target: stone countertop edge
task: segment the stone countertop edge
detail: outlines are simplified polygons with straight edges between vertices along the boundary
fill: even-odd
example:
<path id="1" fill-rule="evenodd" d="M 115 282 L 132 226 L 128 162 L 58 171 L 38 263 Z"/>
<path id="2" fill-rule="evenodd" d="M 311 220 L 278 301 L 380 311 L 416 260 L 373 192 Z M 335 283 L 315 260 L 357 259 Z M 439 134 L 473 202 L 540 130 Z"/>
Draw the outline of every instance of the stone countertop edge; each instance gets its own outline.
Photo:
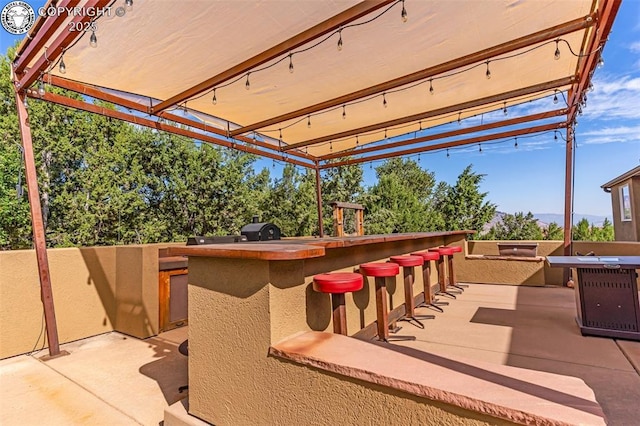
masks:
<path id="1" fill-rule="evenodd" d="M 269 355 L 331 372 L 395 389 L 425 398 L 520 424 L 563 426 L 576 424 L 587 425 L 606 425 L 605 414 L 595 399 L 593 391 L 580 379 L 572 377 L 455 357 L 445 358 L 422 351 L 413 351 L 424 355 L 424 359 L 390 349 L 385 344 L 368 342 L 336 334 L 317 332 L 300 332 L 269 347 Z M 490 378 L 499 379 L 520 385 L 525 390 L 515 390 L 506 385 L 472 375 L 474 371 Z M 400 350 L 412 350 L 407 348 L 392 346 Z"/>

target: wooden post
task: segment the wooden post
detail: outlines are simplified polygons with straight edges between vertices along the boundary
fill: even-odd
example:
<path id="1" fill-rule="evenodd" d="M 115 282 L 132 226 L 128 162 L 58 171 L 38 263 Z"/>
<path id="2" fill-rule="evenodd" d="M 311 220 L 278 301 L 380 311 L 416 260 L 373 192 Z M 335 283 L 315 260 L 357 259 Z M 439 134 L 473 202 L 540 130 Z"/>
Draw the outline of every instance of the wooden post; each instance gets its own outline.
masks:
<path id="1" fill-rule="evenodd" d="M 345 236 L 344 227 L 344 209 L 350 209 L 355 211 L 355 235 L 364 235 L 364 206 L 359 204 L 353 203 L 334 201 L 330 203 L 333 209 L 333 236 Z"/>
<path id="2" fill-rule="evenodd" d="M 364 210 L 362 209 L 357 209 L 356 212 L 356 231 L 357 235 L 364 235 Z"/>
<path id="3" fill-rule="evenodd" d="M 563 247 L 563 254 L 569 257 L 572 253 L 572 229 L 573 191 L 573 125 L 569 125 L 566 130 L 566 143 L 565 166 L 565 189 L 564 212 L 564 224 Z M 570 268 L 565 268 L 563 272 L 563 285 L 567 285 L 570 275 Z"/>
<path id="4" fill-rule="evenodd" d="M 322 200 L 320 171 L 319 167 L 318 162 L 316 162 L 315 172 L 316 182 L 317 211 L 318 217 L 318 234 L 320 238 L 324 237 L 323 224 Z"/>
<path id="5" fill-rule="evenodd" d="M 30 208 L 34 242 L 39 273 L 41 292 L 41 298 L 43 305 L 49 351 L 49 356 L 53 357 L 61 355 L 59 347 L 57 328 L 46 246 L 46 240 L 39 194 L 31 133 L 28 120 L 28 113 L 24 103 L 26 96 L 16 91 L 16 104 L 22 141 L 24 152 L 25 170 Z"/>
<path id="6" fill-rule="evenodd" d="M 344 215 L 343 208 L 338 205 L 337 203 L 333 203 L 333 236 L 344 236 Z"/>

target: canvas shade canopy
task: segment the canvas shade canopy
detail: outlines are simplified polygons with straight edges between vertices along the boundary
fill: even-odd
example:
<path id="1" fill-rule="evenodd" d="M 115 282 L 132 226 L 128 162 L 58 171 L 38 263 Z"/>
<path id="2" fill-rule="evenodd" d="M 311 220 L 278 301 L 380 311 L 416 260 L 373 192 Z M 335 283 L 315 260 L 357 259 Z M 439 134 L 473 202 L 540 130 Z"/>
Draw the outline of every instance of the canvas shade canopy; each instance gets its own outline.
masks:
<path id="1" fill-rule="evenodd" d="M 33 97 L 315 169 L 318 182 L 323 168 L 567 128 L 567 165 L 565 185 L 565 252 L 571 239 L 566 220 L 570 211 L 572 128 L 621 0 L 534 0 L 438 1 L 433 0 L 171 1 L 133 0 L 133 8 L 120 17 L 117 8 L 125 6 L 125 0 L 59 0 L 44 7 L 78 7 L 89 11 L 109 7 L 110 13 L 95 18 L 92 14 L 55 14 L 40 18 L 19 48 L 12 67 L 27 163 L 33 159 L 23 97 Z M 436 130 L 436 126 L 539 99 L 537 112 L 508 116 L 446 132 Z M 44 233 L 36 224 L 39 214 L 35 169 L 26 164 L 41 282 L 46 260 Z M 85 102 L 38 89 L 41 82 L 87 95 Z M 90 99 L 102 99 L 121 107 L 116 110 L 98 107 Z M 94 27 L 97 46 L 90 46 Z"/>

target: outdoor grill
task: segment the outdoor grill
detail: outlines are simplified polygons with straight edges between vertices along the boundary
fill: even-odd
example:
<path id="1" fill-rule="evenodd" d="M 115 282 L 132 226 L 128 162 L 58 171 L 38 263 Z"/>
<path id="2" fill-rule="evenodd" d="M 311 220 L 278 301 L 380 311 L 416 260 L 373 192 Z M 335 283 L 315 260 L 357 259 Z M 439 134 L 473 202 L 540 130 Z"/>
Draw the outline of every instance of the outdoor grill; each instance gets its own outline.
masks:
<path id="1" fill-rule="evenodd" d="M 259 222 L 258 216 L 254 216 L 252 223 L 245 225 L 241 230 L 241 235 L 246 237 L 248 241 L 257 241 L 280 240 L 281 236 L 280 229 L 275 224 L 264 222 Z"/>

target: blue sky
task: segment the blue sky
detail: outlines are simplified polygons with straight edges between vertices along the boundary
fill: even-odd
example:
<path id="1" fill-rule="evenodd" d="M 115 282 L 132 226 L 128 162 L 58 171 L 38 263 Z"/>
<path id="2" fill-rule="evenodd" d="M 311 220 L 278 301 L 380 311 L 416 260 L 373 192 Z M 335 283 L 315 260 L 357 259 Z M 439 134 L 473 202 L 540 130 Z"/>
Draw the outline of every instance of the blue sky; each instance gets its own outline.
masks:
<path id="1" fill-rule="evenodd" d="M 623 0 L 603 55 L 605 65 L 594 74 L 594 91 L 588 95 L 588 103 L 576 129 L 574 213 L 611 216 L 611 198 L 599 186 L 640 164 L 640 0 Z M 553 133 L 537 137 L 519 139 L 517 150 L 512 140 L 490 145 L 483 145 L 481 153 L 476 146 L 450 151 L 450 158 L 443 152 L 427 153 L 420 156 L 420 166 L 435 173 L 436 179 L 452 184 L 467 165 L 473 164 L 475 171 L 486 175 L 481 189 L 489 193 L 488 198 L 497 205 L 500 211 L 512 213 L 519 211 L 539 213 L 563 213 L 565 149 L 562 139 L 554 140 Z M 0 51 L 4 52 L 18 39 L 0 28 Z M 375 171 L 368 162 L 364 167 L 366 185 L 375 184 Z M 256 167 L 270 167 L 275 178 L 281 172 L 281 164 L 271 169 L 272 161 L 261 160 Z M 34 8 L 42 6 L 45 1 L 29 1 Z M 9 1 L 2 0 L 0 8 Z"/>

